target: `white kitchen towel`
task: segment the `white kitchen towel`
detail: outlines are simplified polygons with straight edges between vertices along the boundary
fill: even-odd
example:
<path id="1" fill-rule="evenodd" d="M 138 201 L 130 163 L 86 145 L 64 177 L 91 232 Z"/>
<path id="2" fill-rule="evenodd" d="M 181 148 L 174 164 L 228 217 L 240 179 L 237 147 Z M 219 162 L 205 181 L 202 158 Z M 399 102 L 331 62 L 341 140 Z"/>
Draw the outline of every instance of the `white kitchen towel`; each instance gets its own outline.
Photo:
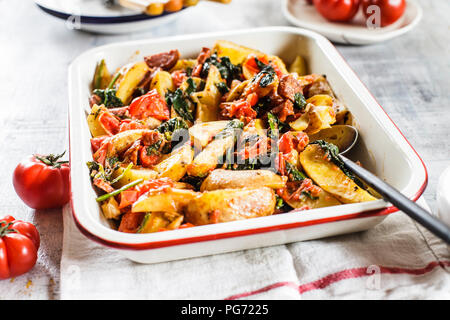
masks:
<path id="1" fill-rule="evenodd" d="M 61 266 L 61 299 L 439 299 L 450 299 L 450 248 L 404 214 L 399 212 L 390 215 L 382 223 L 367 231 L 323 239 L 229 253 L 149 265 L 135 263 L 123 257 L 120 252 L 100 245 L 84 237 L 78 230 L 73 221 L 70 206 L 65 206 L 64 211 L 64 236 Z M 420 198 L 420 205 L 427 207 L 424 200 Z"/>

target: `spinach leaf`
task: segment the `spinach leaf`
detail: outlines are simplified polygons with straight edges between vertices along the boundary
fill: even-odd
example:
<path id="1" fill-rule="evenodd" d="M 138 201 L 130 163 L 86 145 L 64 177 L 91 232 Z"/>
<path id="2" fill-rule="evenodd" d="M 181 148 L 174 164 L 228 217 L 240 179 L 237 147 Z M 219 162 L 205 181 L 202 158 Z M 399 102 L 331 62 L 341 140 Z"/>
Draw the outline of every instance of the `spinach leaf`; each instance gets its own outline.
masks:
<path id="1" fill-rule="evenodd" d="M 302 172 L 297 169 L 294 165 L 287 161 L 285 162 L 286 168 L 286 170 L 287 174 L 291 181 L 301 181 L 305 179 L 306 177 Z"/>
<path id="2" fill-rule="evenodd" d="M 186 80 L 188 84 L 187 90 L 186 88 L 185 92 L 187 96 L 188 94 L 188 96 L 192 93 L 196 91 L 196 87 L 195 83 L 191 77 L 190 77 Z"/>
<path id="3" fill-rule="evenodd" d="M 339 157 L 338 154 L 339 154 L 339 150 L 337 146 L 331 143 L 329 143 L 323 140 L 317 140 L 310 143 L 311 144 L 316 144 L 320 146 L 327 154 L 328 159 L 332 162 L 342 170 L 344 174 L 354 181 L 357 185 L 363 189 L 366 189 L 363 183 L 346 168 L 343 162 Z"/>
<path id="4" fill-rule="evenodd" d="M 123 102 L 116 95 L 117 90 L 115 89 L 110 89 L 106 88 L 108 89 L 97 89 L 93 90 L 93 94 L 99 96 L 101 100 L 103 105 L 108 108 L 115 107 L 119 107 L 123 106 Z"/>
<path id="5" fill-rule="evenodd" d="M 194 121 L 194 117 L 192 113 L 189 109 L 189 106 L 183 94 L 182 90 L 178 88 L 178 89 L 173 92 L 169 91 L 167 92 L 166 97 L 166 101 L 169 106 L 173 106 L 173 107 L 179 116 L 186 120 L 193 122 Z"/>
<path id="6" fill-rule="evenodd" d="M 215 84 L 219 91 L 222 95 L 227 94 L 225 93 L 229 92 L 229 90 L 228 86 L 224 82 L 220 82 Z"/>
<path id="7" fill-rule="evenodd" d="M 259 68 L 260 68 L 260 72 L 253 78 L 253 80 L 258 78 L 261 77 L 259 83 L 260 87 L 266 87 L 274 81 L 274 77 L 276 73 L 272 66 L 268 64 L 265 64 L 262 62 L 257 58 L 255 58 L 255 61 Z"/>
<path id="8" fill-rule="evenodd" d="M 294 107 L 295 109 L 304 110 L 306 106 L 306 100 L 303 94 L 301 93 L 295 93 L 294 98 Z"/>
<path id="9" fill-rule="evenodd" d="M 239 79 L 242 72 L 241 66 L 232 64 L 229 57 L 225 56 L 218 58 L 217 54 L 213 54 L 208 58 L 206 59 L 201 72 L 201 77 L 206 78 L 209 72 L 210 66 L 213 65 L 217 67 L 222 78 L 226 80 L 229 84 L 234 79 Z"/>

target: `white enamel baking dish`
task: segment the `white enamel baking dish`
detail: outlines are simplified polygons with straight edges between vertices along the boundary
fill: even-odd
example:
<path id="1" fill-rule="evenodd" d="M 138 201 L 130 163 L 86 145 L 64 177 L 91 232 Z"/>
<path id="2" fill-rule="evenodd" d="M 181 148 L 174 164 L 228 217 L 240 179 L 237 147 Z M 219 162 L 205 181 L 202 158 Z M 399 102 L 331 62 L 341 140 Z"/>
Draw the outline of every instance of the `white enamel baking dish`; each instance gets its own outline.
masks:
<path id="1" fill-rule="evenodd" d="M 350 204 L 299 212 L 294 212 L 252 219 L 149 234 L 134 234 L 122 233 L 112 229 L 103 217 L 95 200 L 96 196 L 90 181 L 86 162 L 92 159 L 90 141 L 90 134 L 86 121 L 86 113 L 89 109 L 88 100 L 90 92 L 89 86 L 97 60 L 104 58 L 112 69 L 147 55 L 178 48 L 184 57 L 195 57 L 202 47 L 211 47 L 217 39 L 225 39 L 272 54 L 278 55 L 289 64 L 298 55 L 305 57 L 311 72 L 325 74 L 337 95 L 350 109 L 355 119 L 361 138 L 351 158 L 360 160 L 366 167 L 396 187 L 414 201 L 421 195 L 427 184 L 427 171 L 421 159 L 395 125 L 328 40 L 316 33 L 302 29 L 287 27 L 270 27 L 246 30 L 192 35 L 117 43 L 95 48 L 79 56 L 69 67 L 69 103 L 71 180 L 72 194 L 71 201 L 74 220 L 82 233 L 101 244 L 118 249 L 129 259 L 144 263 L 152 263 L 220 253 L 319 238 L 365 230 L 381 222 L 389 214 L 398 210 L 383 200 L 364 203 Z"/>

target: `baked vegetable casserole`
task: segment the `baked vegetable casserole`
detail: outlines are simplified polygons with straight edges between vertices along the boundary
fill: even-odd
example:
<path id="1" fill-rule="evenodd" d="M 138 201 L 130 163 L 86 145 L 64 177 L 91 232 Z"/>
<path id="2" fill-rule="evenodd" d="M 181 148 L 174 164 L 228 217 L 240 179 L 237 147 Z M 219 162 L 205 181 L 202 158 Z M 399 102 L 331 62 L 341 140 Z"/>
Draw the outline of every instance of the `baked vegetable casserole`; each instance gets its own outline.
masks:
<path id="1" fill-rule="evenodd" d="M 303 58 L 299 56 L 288 66 L 279 57 L 267 54 L 226 41 L 217 41 L 213 48 L 202 48 L 197 57 L 183 59 L 177 49 L 144 57 L 143 61 L 128 64 L 111 73 L 103 59 L 96 66 L 90 100 L 91 112 L 86 116 L 90 131 L 93 160 L 87 163 L 93 185 L 98 193 L 98 200 L 103 214 L 119 232 L 148 233 L 266 216 L 294 211 L 298 214 L 306 214 L 309 209 L 375 200 L 375 196 L 355 177 L 347 172 L 337 156 L 337 146 L 314 138 L 322 130 L 337 124 L 352 123 L 352 118 L 347 108 L 334 94 L 325 75 L 308 74 Z"/>

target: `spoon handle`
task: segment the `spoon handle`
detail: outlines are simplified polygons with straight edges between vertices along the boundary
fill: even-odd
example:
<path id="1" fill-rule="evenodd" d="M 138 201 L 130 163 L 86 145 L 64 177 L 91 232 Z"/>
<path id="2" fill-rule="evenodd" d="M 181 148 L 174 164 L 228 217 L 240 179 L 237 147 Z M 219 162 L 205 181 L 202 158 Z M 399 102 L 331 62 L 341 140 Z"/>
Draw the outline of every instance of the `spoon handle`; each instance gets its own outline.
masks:
<path id="1" fill-rule="evenodd" d="M 347 158 L 340 155 L 340 157 L 348 170 L 349 170 L 360 178 L 381 195 L 386 200 L 415 220 L 434 234 L 450 245 L 450 227 L 435 217 L 402 194 L 397 190 L 368 171 Z"/>

